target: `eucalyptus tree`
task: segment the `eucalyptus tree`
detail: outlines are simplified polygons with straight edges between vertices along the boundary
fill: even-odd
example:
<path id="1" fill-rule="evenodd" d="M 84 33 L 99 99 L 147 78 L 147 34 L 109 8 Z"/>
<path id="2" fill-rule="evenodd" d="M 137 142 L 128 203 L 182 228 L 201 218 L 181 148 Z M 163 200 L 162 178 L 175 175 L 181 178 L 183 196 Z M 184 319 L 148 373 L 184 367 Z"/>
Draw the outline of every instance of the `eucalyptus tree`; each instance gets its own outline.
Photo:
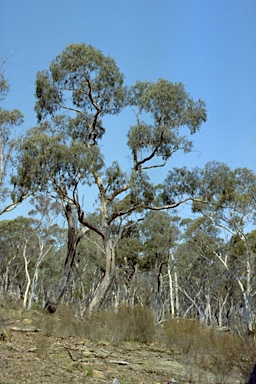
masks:
<path id="1" fill-rule="evenodd" d="M 52 254 L 56 255 L 57 251 L 62 245 L 63 232 L 59 226 L 55 223 L 49 223 L 45 220 L 46 212 L 41 210 L 42 217 L 38 219 L 30 217 L 24 217 L 20 216 L 12 220 L 2 220 L 0 223 L 0 238 L 1 266 L 0 270 L 1 292 L 3 296 L 10 296 L 18 298 L 23 298 L 23 304 L 24 308 L 30 309 L 34 301 L 39 301 L 39 293 L 42 281 L 41 270 L 41 266 L 46 257 Z M 56 258 L 52 262 L 51 268 L 54 269 L 56 275 Z M 49 210 L 53 207 L 49 203 L 45 210 Z"/>
<path id="2" fill-rule="evenodd" d="M 65 295 L 63 299 L 74 307 L 76 311 L 82 315 L 86 312 L 89 304 L 104 274 L 105 269 L 103 243 L 101 238 L 93 231 L 89 231 L 83 235 L 77 247 L 76 256 L 74 261 L 74 265 L 71 272 L 68 287 L 65 291 Z M 100 221 L 100 216 L 96 213 L 86 215 L 87 219 L 88 220 L 95 225 L 98 225 Z"/>
<path id="3" fill-rule="evenodd" d="M 215 254 L 221 250 L 227 249 L 224 239 L 220 236 L 222 232 L 208 218 L 202 217 L 193 219 L 184 219 L 184 232 L 182 237 L 182 241 L 178 247 L 176 257 L 178 261 L 178 266 L 180 278 L 179 287 L 182 298 L 182 312 L 183 316 L 194 314 L 200 321 L 210 325 L 216 324 L 220 326 L 223 325 L 224 316 L 226 313 L 225 306 L 229 298 L 231 284 L 228 278 L 228 274 L 222 264 L 218 263 Z"/>
<path id="4" fill-rule="evenodd" d="M 238 325 L 245 322 L 248 333 L 255 333 L 255 312 L 256 308 L 254 299 L 256 292 L 255 275 L 256 277 L 256 231 L 252 230 L 251 232 L 246 232 L 245 238 L 242 238 L 236 234 L 237 235 L 232 235 L 226 245 L 225 263 L 224 264 L 227 270 L 231 271 L 231 278 L 234 283 L 239 288 L 240 294 L 237 294 L 237 289 L 234 304 L 236 305 L 234 313 L 235 317 L 235 323 Z M 219 258 L 223 263 L 224 258 L 219 252 L 218 256 Z"/>
<path id="5" fill-rule="evenodd" d="M 15 181 L 18 193 L 19 188 L 31 189 L 36 188 L 46 191 L 62 201 L 67 218 L 80 222 L 80 226 L 70 227 L 74 236 L 70 242 L 74 252 L 68 253 L 66 263 L 69 269 L 65 271 L 65 285 L 68 281 L 70 271 L 74 263 L 75 249 L 85 230 L 94 231 L 102 241 L 105 261 L 105 270 L 104 275 L 89 305 L 89 312 L 97 310 L 102 304 L 115 276 L 115 250 L 125 228 L 130 226 L 130 216 L 137 213 L 141 219 L 147 209 L 158 210 L 176 207 L 183 202 L 182 198 L 162 206 L 156 198 L 158 190 L 150 178 L 150 169 L 164 166 L 174 153 L 180 150 L 186 153 L 192 150 L 192 143 L 184 133 L 183 128 L 187 127 L 189 133 L 195 134 L 206 119 L 205 103 L 200 100 L 194 101 L 185 90 L 182 84 L 160 79 L 154 83 L 137 81 L 130 89 L 124 85 L 124 76 L 120 71 L 114 60 L 87 44 L 70 44 L 50 63 L 49 70 L 39 71 L 36 80 L 36 94 L 37 100 L 35 108 L 40 124 L 28 132 L 22 144 L 19 173 Z M 127 131 L 128 140 L 127 144 L 131 154 L 131 163 L 128 171 L 123 171 L 116 158 L 110 166 L 105 163 L 100 142 L 103 136 L 107 132 L 115 145 L 115 138 L 110 129 L 106 131 L 104 118 L 119 115 L 127 105 L 135 110 L 135 122 Z M 86 186 L 93 186 L 97 189 L 100 217 L 100 223 L 96 225 L 86 218 L 83 202 L 87 198 Z M 63 292 L 59 292 L 55 297 L 51 306 L 53 310 Z"/>
<path id="6" fill-rule="evenodd" d="M 0 236 L 1 270 L 1 291 L 4 296 L 11 296 L 16 298 L 20 298 L 24 295 L 26 284 L 26 275 L 24 265 L 24 255 L 32 255 L 35 244 L 34 232 L 32 226 L 32 219 L 19 216 L 13 220 L 4 220 L 0 221 Z"/>
<path id="7" fill-rule="evenodd" d="M 135 304 L 136 294 L 139 288 L 141 275 L 139 265 L 140 259 L 140 255 L 142 248 L 142 243 L 140 237 L 140 231 L 138 225 L 136 225 L 136 221 L 130 220 L 129 225 L 123 232 L 117 247 L 116 250 L 116 262 L 117 266 L 116 275 L 112 289 L 112 306 L 118 307 L 120 304 L 133 306 Z"/>
<path id="8" fill-rule="evenodd" d="M 152 292 L 151 305 L 157 321 L 161 321 L 165 316 L 168 311 L 173 318 L 179 311 L 178 273 L 176 266 L 175 256 L 173 251 L 179 238 L 180 232 L 178 225 L 180 221 L 179 217 L 170 215 L 168 212 L 157 212 L 151 211 L 146 213 L 145 217 L 140 225 L 141 235 L 141 239 L 143 243 L 142 253 L 140 259 L 140 264 L 142 271 L 147 272 L 149 276 L 153 277 L 151 284 Z"/>
<path id="9" fill-rule="evenodd" d="M 255 274 L 255 251 L 251 246 L 248 234 L 255 226 L 256 208 L 256 176 L 253 171 L 246 168 L 238 168 L 233 170 L 225 164 L 216 162 L 210 162 L 202 169 L 196 168 L 192 170 L 185 168 L 172 170 L 166 179 L 164 197 L 166 203 L 171 200 L 178 194 L 184 197 L 189 196 L 194 197 L 192 209 L 196 213 L 202 215 L 212 222 L 212 224 L 219 228 L 227 241 L 232 237 L 240 240 L 243 244 L 244 251 L 240 256 L 241 265 L 238 271 L 232 262 L 230 256 L 233 253 L 222 248 L 214 250 L 216 257 L 226 270 L 230 272 L 238 285 L 243 297 L 244 317 L 248 332 L 252 332 L 254 327 L 255 321 L 254 311 L 252 309 L 252 298 L 254 294 L 253 287 L 253 281 Z M 177 183 L 174 190 L 173 183 Z"/>
<path id="10" fill-rule="evenodd" d="M 33 303 L 38 297 L 39 273 L 42 262 L 52 251 L 60 248 L 62 244 L 62 240 L 65 233 L 60 227 L 57 221 L 61 211 L 61 206 L 56 201 L 52 201 L 44 195 L 38 195 L 29 201 L 35 209 L 30 211 L 28 215 L 36 217 L 31 221 L 31 228 L 35 240 L 36 248 L 32 255 L 27 256 L 26 252 L 23 252 L 23 256 L 25 265 L 26 278 L 27 282 L 25 291 L 23 304 L 24 308 L 30 309 Z M 33 267 L 28 267 L 33 259 Z"/>
<path id="11" fill-rule="evenodd" d="M 15 151 L 17 147 L 19 134 L 17 134 L 18 128 L 23 122 L 23 114 L 18 109 L 8 110 L 5 109 L 0 106 L 0 200 L 1 204 L 0 209 L 0 215 L 6 212 L 13 210 L 27 195 L 23 192 L 18 195 L 11 194 L 10 185 L 11 169 L 15 164 Z M 9 85 L 3 73 L 0 73 L 0 101 L 3 101 L 7 96 L 9 89 Z M 2 68 L 7 59 L 0 64 L 0 71 Z"/>

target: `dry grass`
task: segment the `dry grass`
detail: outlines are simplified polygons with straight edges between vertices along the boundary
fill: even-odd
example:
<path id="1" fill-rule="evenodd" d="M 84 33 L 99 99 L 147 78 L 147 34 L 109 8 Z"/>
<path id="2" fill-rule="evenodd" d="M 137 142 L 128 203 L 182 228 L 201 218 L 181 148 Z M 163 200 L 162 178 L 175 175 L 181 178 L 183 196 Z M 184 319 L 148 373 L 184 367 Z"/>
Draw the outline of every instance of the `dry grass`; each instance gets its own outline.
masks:
<path id="1" fill-rule="evenodd" d="M 83 321 L 79 317 L 75 316 L 70 307 L 66 305 L 59 305 L 56 313 L 52 314 L 45 313 L 41 321 L 41 327 L 47 336 L 53 336 L 67 338 L 72 336 L 81 338 L 85 337 L 85 325 Z"/>
<path id="2" fill-rule="evenodd" d="M 245 383 L 252 368 L 252 364 L 256 357 L 255 339 L 249 338 L 244 338 L 226 332 L 222 333 L 215 329 L 199 324 L 197 320 L 181 319 L 171 319 L 165 323 L 164 331 L 166 346 L 174 349 L 178 351 L 184 360 L 190 363 L 190 367 L 194 364 L 201 370 L 210 373 L 211 377 L 214 377 L 216 383 L 232 383 L 234 377 L 240 377 Z M 204 375 L 202 383 L 207 381 Z"/>
<path id="3" fill-rule="evenodd" d="M 96 315 L 85 319 L 88 337 L 94 340 L 105 340 L 115 344 L 115 345 L 125 341 L 133 341 L 143 343 L 148 343 L 152 342 L 156 331 L 153 315 L 148 308 L 139 305 L 134 307 L 120 307 L 117 312 L 111 311 L 104 311 Z"/>
<path id="4" fill-rule="evenodd" d="M 0 325 L 0 334 L 3 343 L 11 341 L 12 336 L 7 325 L 12 318 L 16 319 L 15 324 L 27 325 L 31 324 L 43 330 L 43 334 L 49 337 L 35 341 L 36 353 L 39 358 L 45 358 L 49 352 L 49 344 L 51 337 L 60 337 L 64 339 L 71 337 L 75 337 L 81 340 L 89 339 L 94 342 L 107 342 L 116 346 L 128 341 L 139 343 L 165 342 L 167 352 L 184 365 L 193 382 L 204 384 L 234 383 L 235 382 L 243 384 L 247 381 L 256 357 L 256 340 L 252 337 L 243 337 L 225 332 L 221 333 L 215 329 L 199 324 L 197 320 L 179 319 L 169 319 L 160 331 L 155 325 L 153 316 L 149 309 L 143 306 L 127 307 L 121 307 L 116 311 L 103 311 L 90 317 L 86 315 L 83 319 L 76 316 L 68 306 L 60 305 L 56 313 L 51 315 L 38 310 L 24 311 L 20 305 L 15 308 L 1 305 L 0 314 L 4 320 Z M 87 369 L 86 374 L 91 378 L 94 374 L 93 369 Z M 233 381 L 234 376 L 237 381 Z"/>
<path id="5" fill-rule="evenodd" d="M 156 331 L 153 315 L 148 308 L 142 306 L 128 307 L 121 307 L 117 312 L 113 311 L 103 311 L 97 314 L 90 316 L 86 316 L 82 319 L 74 315 L 69 307 L 61 304 L 55 314 L 49 314 L 45 313 L 38 323 L 38 327 L 42 328 L 47 336 L 69 337 L 73 336 L 77 337 L 90 339 L 94 341 L 107 341 L 116 344 L 126 341 L 133 341 L 143 343 L 151 343 Z"/>

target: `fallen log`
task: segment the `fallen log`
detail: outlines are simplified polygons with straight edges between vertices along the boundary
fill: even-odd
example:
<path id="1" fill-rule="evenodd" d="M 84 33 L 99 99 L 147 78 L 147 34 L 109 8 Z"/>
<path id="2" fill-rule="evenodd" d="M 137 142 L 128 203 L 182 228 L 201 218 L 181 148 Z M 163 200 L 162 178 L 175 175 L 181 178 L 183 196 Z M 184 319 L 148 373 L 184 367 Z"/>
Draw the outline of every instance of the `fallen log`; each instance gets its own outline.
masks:
<path id="1" fill-rule="evenodd" d="M 42 330 L 34 327 L 25 328 L 15 327 L 10 327 L 8 328 L 12 331 L 21 332 L 43 332 Z"/>
<path id="2" fill-rule="evenodd" d="M 121 360 L 110 360 L 109 363 L 111 363 L 121 365 L 129 365 L 129 362 Z"/>

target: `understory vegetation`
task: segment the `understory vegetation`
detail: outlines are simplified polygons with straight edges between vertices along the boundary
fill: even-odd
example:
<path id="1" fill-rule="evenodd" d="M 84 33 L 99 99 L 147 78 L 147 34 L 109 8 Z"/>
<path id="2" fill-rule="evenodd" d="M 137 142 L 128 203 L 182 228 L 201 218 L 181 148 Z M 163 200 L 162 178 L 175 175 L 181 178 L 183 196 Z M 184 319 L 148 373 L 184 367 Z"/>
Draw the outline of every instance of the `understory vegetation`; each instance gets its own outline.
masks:
<path id="1" fill-rule="evenodd" d="M 141 305 L 120 307 L 117 311 L 102 311 L 89 318 L 85 313 L 82 318 L 74 315 L 73 309 L 66 305 L 60 305 L 53 315 L 34 309 L 26 312 L 18 303 L 6 307 L 6 303 L 1 302 L 1 342 L 10 342 L 13 337 L 8 324 L 17 324 L 19 329 L 29 332 L 29 327 L 33 327 L 44 334 L 49 340 L 61 339 L 65 341 L 78 339 L 83 343 L 87 340 L 92 342 L 96 345 L 102 345 L 106 349 L 113 347 L 121 350 L 128 342 L 136 352 L 137 345 L 143 344 L 151 346 L 152 350 L 159 348 L 169 355 L 169 359 L 181 363 L 186 373 L 176 377 L 184 382 L 217 384 L 218 383 L 246 383 L 252 369 L 252 362 L 255 358 L 255 339 L 251 337 L 241 336 L 230 333 L 227 329 L 219 329 L 201 324 L 197 320 L 189 319 L 175 319 L 169 318 L 162 324 L 156 325 L 151 311 Z M 34 346 L 41 357 L 47 354 L 47 338 Z M 93 369 L 85 373 L 93 377 Z"/>

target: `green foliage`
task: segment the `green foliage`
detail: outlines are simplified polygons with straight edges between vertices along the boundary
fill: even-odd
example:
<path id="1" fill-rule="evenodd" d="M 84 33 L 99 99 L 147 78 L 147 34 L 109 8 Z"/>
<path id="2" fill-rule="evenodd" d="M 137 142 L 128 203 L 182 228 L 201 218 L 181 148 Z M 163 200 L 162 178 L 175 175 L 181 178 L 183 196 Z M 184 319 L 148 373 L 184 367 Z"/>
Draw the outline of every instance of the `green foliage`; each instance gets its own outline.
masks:
<path id="1" fill-rule="evenodd" d="M 24 189 L 37 190 L 43 190 L 50 188 L 54 190 L 59 184 L 65 189 L 75 189 L 80 178 L 82 184 L 86 182 L 90 185 L 90 171 L 93 169 L 100 169 L 102 165 L 102 161 L 99 154 L 98 150 L 95 146 L 89 150 L 86 145 L 81 142 L 65 140 L 64 132 L 60 131 L 57 135 L 50 136 L 44 131 L 45 126 L 33 129 L 28 133 L 27 137 L 23 142 L 20 151 L 23 163 L 19 170 L 19 175 L 13 178 L 13 183 L 17 188 L 17 194 Z M 91 157 L 94 157 L 94 163 L 91 162 Z M 31 158 L 35 161 L 31 165 Z"/>
<path id="2" fill-rule="evenodd" d="M 206 120 L 205 104 L 200 99 L 198 102 L 194 102 L 185 91 L 183 83 L 172 83 L 164 79 L 159 79 L 155 84 L 148 82 L 142 82 L 138 81 L 131 89 L 131 104 L 138 106 L 140 111 L 144 110 L 152 115 L 154 121 L 159 123 L 160 126 L 170 126 L 175 129 L 182 126 L 188 126 L 193 134 L 194 134 L 202 122 Z"/>
<path id="3" fill-rule="evenodd" d="M 88 367 L 86 372 L 86 376 L 89 377 L 91 377 L 92 379 L 94 372 L 92 371 L 94 371 L 92 367 Z"/>
<path id="4" fill-rule="evenodd" d="M 128 136 L 128 144 L 133 150 L 146 149 L 149 151 L 153 151 L 156 156 L 159 156 L 166 160 L 175 152 L 180 149 L 186 152 L 190 151 L 192 147 L 192 143 L 184 136 L 180 136 L 179 129 L 186 125 L 190 130 L 191 134 L 195 133 L 206 119 L 205 104 L 200 100 L 194 102 L 185 91 L 183 83 L 172 83 L 163 79 L 159 79 L 156 83 L 144 82 L 137 82 L 131 89 L 131 104 L 137 107 L 139 114 L 147 112 L 153 121 L 152 125 L 138 121 L 138 124 L 130 129 Z"/>
<path id="5" fill-rule="evenodd" d="M 102 115 L 107 114 L 115 114 L 119 113 L 124 104 L 126 92 L 123 86 L 123 76 L 120 72 L 113 59 L 106 57 L 99 51 L 89 45 L 81 44 L 70 44 L 66 48 L 50 65 L 50 71 L 43 71 L 38 73 L 36 83 L 36 93 L 38 100 L 35 108 L 39 119 L 45 118 L 48 113 L 53 114 L 64 105 L 69 97 L 71 97 L 73 105 L 80 110 L 98 110 Z"/>
<path id="6" fill-rule="evenodd" d="M 194 211 L 199 212 L 203 210 L 211 210 L 217 213 L 225 208 L 236 207 L 238 214 L 249 210 L 256 205 L 254 199 L 256 184 L 256 177 L 252 171 L 246 168 L 231 170 L 229 166 L 223 163 L 213 162 L 207 163 L 203 169 L 195 168 L 190 171 L 187 167 L 181 168 L 176 168 L 169 172 L 165 182 L 165 186 L 163 196 L 165 204 L 172 201 L 178 196 L 190 197 L 199 199 L 200 201 L 194 203 Z"/>
<path id="7" fill-rule="evenodd" d="M 176 223 L 180 219 L 172 216 L 166 212 L 156 212 L 150 211 L 145 215 L 145 219 L 143 221 L 140 225 L 142 242 L 143 242 L 143 256 L 141 256 L 140 264 L 143 269 L 152 270 L 159 267 L 161 263 L 167 262 L 169 255 L 169 251 L 171 247 L 173 247 L 178 237 L 179 233 Z"/>
<path id="8" fill-rule="evenodd" d="M 23 116 L 19 110 L 15 109 L 11 111 L 0 108 L 0 122 L 1 132 L 3 139 L 3 143 L 6 143 L 8 139 L 8 134 L 10 134 L 10 132 L 13 126 L 18 126 L 22 124 L 23 122 Z"/>
<path id="9" fill-rule="evenodd" d="M 0 222 L 0 262 L 1 293 L 6 296 L 11 296 L 17 298 L 24 293 L 29 283 L 30 289 L 28 292 L 32 304 L 34 298 L 41 301 L 43 292 L 49 290 L 57 277 L 60 270 L 60 265 L 55 261 L 58 253 L 59 261 L 62 254 L 62 239 L 63 233 L 58 226 L 50 221 L 54 217 L 49 213 L 53 207 L 58 210 L 54 203 L 49 205 L 49 200 L 39 196 L 33 200 L 38 210 L 37 214 L 39 218 L 32 218 L 18 217 L 12 220 L 4 220 Z M 27 272 L 24 267 L 25 259 L 27 264 Z M 34 212 L 30 212 L 31 216 L 36 214 Z M 40 284 L 37 283 L 40 279 Z"/>
<path id="10" fill-rule="evenodd" d="M 106 186 L 106 190 L 108 193 L 112 193 L 116 191 L 121 188 L 122 189 L 124 188 L 128 181 L 128 179 L 126 173 L 122 171 L 120 166 L 117 161 L 114 161 L 112 165 L 108 168 L 105 171 L 105 173 L 104 182 Z"/>
<path id="11" fill-rule="evenodd" d="M 4 76 L 3 73 L 0 73 L 0 101 L 2 101 L 6 96 L 9 90 L 9 86 L 8 82 Z"/>
<path id="12" fill-rule="evenodd" d="M 138 238 L 129 237 L 125 237 L 120 240 L 120 241 L 117 248 L 117 262 L 119 263 L 123 263 L 124 259 L 127 260 L 128 264 L 135 266 L 140 260 L 139 261 L 140 255 L 141 250 L 142 252 L 142 245 Z"/>
<path id="13" fill-rule="evenodd" d="M 130 206 L 138 206 L 138 211 L 141 206 L 145 206 L 146 207 L 152 205 L 155 195 L 155 190 L 154 186 L 146 172 L 137 172 L 139 173 L 135 173 L 131 179 L 130 184 L 130 191 L 129 196 L 130 202 Z"/>
<path id="14" fill-rule="evenodd" d="M 16 150 L 18 143 L 18 138 L 19 134 L 18 127 L 22 125 L 23 121 L 23 115 L 20 111 L 16 109 L 10 110 L 6 110 L 0 107 L 0 201 L 3 202 L 10 196 L 10 189 L 8 184 L 9 180 L 10 172 L 10 166 L 14 165 L 16 160 Z M 9 85 L 7 81 L 2 73 L 0 73 L 0 101 L 4 100 L 9 90 Z M 4 213 L 7 209 L 12 207 L 12 204 L 8 205 L 4 208 L 0 209 L 0 214 Z M 19 202 L 14 202 L 13 207 Z"/>
<path id="15" fill-rule="evenodd" d="M 35 107 L 39 121 L 45 121 L 28 132 L 20 148 L 21 160 L 18 175 L 12 179 L 17 191 L 17 196 L 25 189 L 34 190 L 53 190 L 64 199 L 70 191 L 76 194 L 79 185 L 95 183 L 99 190 L 101 204 L 105 201 L 109 207 L 108 211 L 111 215 L 110 223 L 117 217 L 130 214 L 135 210 L 140 212 L 155 203 L 156 190 L 147 173 L 142 171 L 142 166 L 159 156 L 165 161 L 171 157 L 173 153 L 180 149 L 186 152 L 191 150 L 192 144 L 179 130 L 184 126 L 189 127 L 191 133 L 195 133 L 206 119 L 205 105 L 201 100 L 194 102 L 185 91 L 184 86 L 161 79 L 155 83 L 137 82 L 128 92 L 123 83 L 124 78 L 113 60 L 91 46 L 83 44 L 70 44 L 63 51 L 50 65 L 49 69 L 38 73 L 36 81 L 36 90 L 37 102 Z M 137 125 L 132 126 L 128 134 L 128 143 L 135 159 L 129 176 L 122 171 L 118 162 L 114 161 L 111 167 L 104 169 L 103 157 L 98 142 L 106 131 L 101 120 L 104 115 L 118 114 L 126 105 L 138 107 L 138 116 L 148 114 L 153 124 L 137 121 Z M 32 165 L 29 161 L 31 157 L 35 160 Z M 45 120 L 50 116 L 51 122 Z M 139 154 L 139 149 L 145 152 Z M 102 181 L 98 178 L 103 176 Z"/>
<path id="16" fill-rule="evenodd" d="M 30 218 L 18 217 L 13 220 L 6 220 L 0 221 L 0 238 L 1 270 L 1 276 L 3 276 L 7 265 L 12 266 L 12 273 L 10 277 L 9 284 L 13 281 L 13 278 L 21 282 L 23 281 L 23 262 L 22 253 L 24 248 L 26 244 L 27 239 L 31 239 L 30 240 L 28 252 L 33 252 L 37 246 L 35 234 L 32 225 L 33 220 Z"/>
<path id="17" fill-rule="evenodd" d="M 256 230 L 246 234 L 246 239 L 242 240 L 238 235 L 233 235 L 229 241 L 226 245 L 226 250 L 229 256 L 229 265 L 233 272 L 235 276 L 245 276 L 245 263 L 251 264 L 250 265 L 251 278 L 253 281 L 253 277 L 255 274 L 256 250 Z"/>

